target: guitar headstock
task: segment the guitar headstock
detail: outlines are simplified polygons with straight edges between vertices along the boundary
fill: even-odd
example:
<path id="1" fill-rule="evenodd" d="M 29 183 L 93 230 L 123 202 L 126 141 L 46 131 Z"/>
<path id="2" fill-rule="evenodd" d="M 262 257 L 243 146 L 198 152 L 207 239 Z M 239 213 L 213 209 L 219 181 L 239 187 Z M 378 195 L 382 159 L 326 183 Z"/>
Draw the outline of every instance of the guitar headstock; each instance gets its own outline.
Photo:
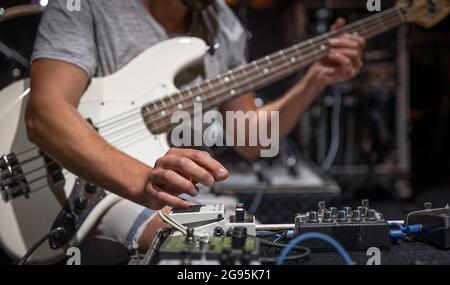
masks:
<path id="1" fill-rule="evenodd" d="M 425 28 L 429 28 L 437 24 L 445 18 L 450 12 L 450 0 L 400 0 L 396 1 L 403 11 L 408 22 L 414 23 L 419 25 Z"/>

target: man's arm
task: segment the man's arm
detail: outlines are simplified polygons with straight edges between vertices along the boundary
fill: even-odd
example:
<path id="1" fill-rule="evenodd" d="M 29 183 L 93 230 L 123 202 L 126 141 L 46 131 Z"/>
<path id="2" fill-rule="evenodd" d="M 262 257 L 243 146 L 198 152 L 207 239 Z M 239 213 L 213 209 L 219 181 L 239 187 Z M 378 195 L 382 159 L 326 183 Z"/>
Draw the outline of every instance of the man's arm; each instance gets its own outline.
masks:
<path id="1" fill-rule="evenodd" d="M 80 67 L 60 61 L 45 59 L 35 60 L 32 66 L 31 79 L 31 92 L 26 113 L 26 120 L 29 139 L 36 144 L 44 151 L 70 171 L 83 178 L 128 199 L 153 209 L 159 209 L 166 205 L 174 207 L 186 207 L 190 205 L 176 196 L 185 193 L 196 197 L 198 193 L 192 181 L 211 186 L 215 181 L 225 179 L 229 173 L 219 163 L 201 151 L 172 149 L 164 156 L 158 160 L 154 168 L 144 164 L 114 148 L 101 138 L 77 111 L 77 106 L 88 82 L 88 75 Z"/>

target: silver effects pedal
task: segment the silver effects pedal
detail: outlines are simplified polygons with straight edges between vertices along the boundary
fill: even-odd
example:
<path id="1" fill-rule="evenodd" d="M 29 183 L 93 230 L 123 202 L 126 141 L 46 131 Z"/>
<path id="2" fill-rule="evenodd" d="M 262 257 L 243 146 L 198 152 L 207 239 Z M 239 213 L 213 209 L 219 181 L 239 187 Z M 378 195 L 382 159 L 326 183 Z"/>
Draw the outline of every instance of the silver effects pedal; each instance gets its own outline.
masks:
<path id="1" fill-rule="evenodd" d="M 196 234 L 212 236 L 221 236 L 226 235 L 228 231 L 236 227 L 246 228 L 248 236 L 256 236 L 255 216 L 246 213 L 243 204 L 237 204 L 234 211 L 228 211 L 223 204 L 216 204 L 214 205 L 198 205 L 190 207 L 186 209 L 174 209 L 169 215 L 172 219 L 189 228 L 193 228 Z"/>

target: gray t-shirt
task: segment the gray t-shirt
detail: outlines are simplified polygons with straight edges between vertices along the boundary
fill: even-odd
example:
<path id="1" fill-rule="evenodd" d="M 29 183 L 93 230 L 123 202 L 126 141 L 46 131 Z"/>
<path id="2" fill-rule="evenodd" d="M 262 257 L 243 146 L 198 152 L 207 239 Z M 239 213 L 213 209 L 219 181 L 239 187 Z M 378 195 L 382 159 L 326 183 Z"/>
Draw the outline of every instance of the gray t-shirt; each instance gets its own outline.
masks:
<path id="1" fill-rule="evenodd" d="M 170 37 L 164 29 L 148 12 L 140 0 L 81 0 L 81 11 L 70 11 L 67 7 L 67 0 L 51 0 L 45 12 L 41 21 L 32 56 L 32 61 L 40 58 L 55 59 L 73 64 L 85 70 L 90 77 L 102 77 L 117 71 L 142 52 L 154 45 Z M 245 33 L 236 17 L 223 0 L 214 0 L 213 7 L 217 14 L 218 28 L 214 39 L 221 46 L 214 55 L 206 55 L 204 62 L 206 77 L 212 77 L 245 63 Z"/>

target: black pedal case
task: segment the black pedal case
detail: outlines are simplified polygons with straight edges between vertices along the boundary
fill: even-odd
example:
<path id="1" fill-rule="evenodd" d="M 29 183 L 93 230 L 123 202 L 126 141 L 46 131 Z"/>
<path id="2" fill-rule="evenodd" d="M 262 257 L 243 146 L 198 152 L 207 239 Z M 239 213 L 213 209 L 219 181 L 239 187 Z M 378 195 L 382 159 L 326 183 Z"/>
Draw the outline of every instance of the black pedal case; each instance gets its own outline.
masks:
<path id="1" fill-rule="evenodd" d="M 348 206 L 339 211 L 335 208 L 326 209 L 323 201 L 318 211 L 314 211 L 303 214 L 297 214 L 295 221 L 295 234 L 299 235 L 310 232 L 316 232 L 325 234 L 337 240 L 346 250 L 353 251 L 361 251 L 366 250 L 371 247 L 377 247 L 381 249 L 389 249 L 391 244 L 389 225 L 380 212 L 368 208 L 368 200 L 364 200 L 365 205 L 353 210 Z M 324 251 L 335 250 L 327 243 L 320 240 L 306 240 L 301 244 L 315 251 Z"/>
<path id="2" fill-rule="evenodd" d="M 414 235 L 417 240 L 434 245 L 441 248 L 450 249 L 450 207 L 447 205 L 445 208 L 431 209 L 431 205 L 427 206 L 425 210 L 413 212 L 408 215 L 405 220 L 406 225 L 420 224 L 422 227 L 422 232 Z"/>

